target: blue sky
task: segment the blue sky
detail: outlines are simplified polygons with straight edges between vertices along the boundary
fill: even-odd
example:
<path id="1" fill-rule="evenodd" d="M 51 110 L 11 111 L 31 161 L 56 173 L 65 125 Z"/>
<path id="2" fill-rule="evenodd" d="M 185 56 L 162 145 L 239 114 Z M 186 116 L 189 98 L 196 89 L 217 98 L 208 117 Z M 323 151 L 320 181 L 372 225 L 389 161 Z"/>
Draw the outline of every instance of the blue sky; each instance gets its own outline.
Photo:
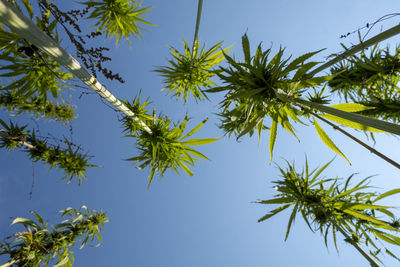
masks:
<path id="1" fill-rule="evenodd" d="M 145 267 L 172 266 L 177 267 L 252 266 L 367 266 L 367 262 L 350 246 L 342 240 L 338 241 L 340 252 L 336 252 L 332 244 L 329 249 L 325 248 L 322 237 L 317 233 L 313 234 L 299 217 L 287 242 L 283 242 L 289 211 L 262 223 L 256 221 L 271 209 L 252 202 L 258 199 L 269 199 L 274 193 L 272 181 L 277 180 L 279 174 L 275 165 L 269 163 L 268 144 L 268 132 L 264 133 L 259 146 L 257 138 L 244 137 L 240 142 L 226 138 L 218 128 L 217 105 L 223 95 L 210 95 L 210 102 L 177 101 L 161 92 L 162 78 L 152 71 L 158 66 L 166 65 L 169 58 L 169 44 L 182 50 L 182 38 L 191 43 L 193 39 L 197 0 L 146 1 L 142 4 L 153 7 L 146 20 L 158 26 L 145 26 L 142 39 L 133 39 L 131 47 L 122 41 L 116 48 L 113 40 L 98 44 L 109 46 L 113 60 L 109 67 L 127 80 L 126 85 L 98 78 L 117 97 L 131 99 L 141 90 L 143 98 L 148 97 L 158 111 L 177 121 L 183 119 L 187 112 L 192 118 L 190 128 L 205 118 L 211 117 L 195 138 L 222 138 L 217 142 L 198 149 L 212 160 L 196 163 L 193 177 L 168 171 L 162 179 L 156 176 L 148 190 L 148 170 L 140 171 L 122 159 L 134 156 L 136 152 L 134 139 L 121 137 L 121 127 L 115 112 L 102 103 L 96 95 L 85 95 L 79 99 L 81 91 L 65 92 L 66 99 L 70 93 L 79 117 L 72 124 L 74 142 L 80 144 L 93 156 L 92 162 L 102 166 L 88 170 L 86 181 L 79 187 L 75 181 L 70 184 L 60 180 L 62 171 L 52 170 L 38 162 L 33 165 L 22 152 L 0 152 L 0 228 L 1 238 L 17 231 L 18 227 L 8 227 L 13 217 L 28 217 L 31 210 L 38 212 L 52 224 L 59 223 L 58 210 L 86 205 L 91 209 L 106 211 L 110 220 L 102 230 L 103 242 L 99 248 L 86 247 L 82 250 L 75 249 L 75 266 L 138 266 Z M 349 46 L 357 41 L 357 34 L 342 40 L 340 36 L 374 21 L 385 14 L 397 12 L 395 0 L 324 1 L 311 0 L 299 1 L 253 1 L 204 0 L 199 39 L 210 47 L 223 39 L 226 46 L 233 45 L 232 54 L 241 59 L 241 36 L 247 31 L 252 48 L 262 42 L 265 49 L 271 47 L 275 51 L 281 46 L 286 48 L 286 55 L 296 56 L 323 48 L 328 48 L 316 56 L 316 60 L 324 61 L 326 56 L 341 51 L 340 41 Z M 338 156 L 326 172 L 327 176 L 346 177 L 352 173 L 359 173 L 358 178 L 377 174 L 370 184 L 382 190 L 399 187 L 398 171 L 383 161 L 328 128 L 323 127 L 351 161 L 351 166 Z M 276 145 L 274 163 L 284 165 L 284 159 L 296 162 L 298 167 L 302 167 L 306 153 L 311 167 L 320 166 L 334 157 L 334 153 L 323 145 L 312 126 L 296 125 L 299 142 L 280 128 Z M 376 148 L 399 162 L 398 138 L 383 134 L 376 136 Z M 70 137 L 69 127 L 49 121 L 38 120 L 41 133 Z M 35 123 L 27 116 L 12 117 L 1 109 L 0 120 L 15 119 L 35 127 Z M 376 26 L 375 33 L 397 23 L 397 17 Z M 384 257 L 385 266 L 397 266 L 391 258 Z M 32 181 L 34 171 L 34 187 L 32 199 L 28 199 Z M 58 1 L 62 7 L 73 6 L 71 1 Z M 395 37 L 386 42 L 393 47 L 399 37 Z M 400 197 L 393 197 L 391 205 L 398 205 Z M 364 133 L 354 133 L 359 137 L 366 140 Z"/>

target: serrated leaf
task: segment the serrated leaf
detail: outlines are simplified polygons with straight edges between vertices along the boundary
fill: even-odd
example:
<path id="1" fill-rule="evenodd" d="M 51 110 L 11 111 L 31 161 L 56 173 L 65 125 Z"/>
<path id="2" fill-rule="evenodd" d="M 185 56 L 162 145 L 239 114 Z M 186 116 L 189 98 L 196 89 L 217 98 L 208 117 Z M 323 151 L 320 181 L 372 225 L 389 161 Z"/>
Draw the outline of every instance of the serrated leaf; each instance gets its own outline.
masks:
<path id="1" fill-rule="evenodd" d="M 375 202 L 386 197 L 396 194 L 400 193 L 400 188 L 398 189 L 394 189 L 386 192 L 382 194 L 376 198 L 375 198 L 373 202 Z"/>
<path id="2" fill-rule="evenodd" d="M 60 267 L 68 263 L 69 262 L 69 258 L 68 253 L 66 256 L 64 252 L 64 258 L 55 265 L 53 266 L 56 267 Z"/>
<path id="3" fill-rule="evenodd" d="M 376 109 L 373 107 L 368 107 L 361 104 L 355 103 L 344 103 L 340 104 L 330 105 L 330 107 L 344 111 L 349 112 L 358 112 L 371 109 Z"/>
<path id="4" fill-rule="evenodd" d="M 372 217 L 352 210 L 346 209 L 342 210 L 342 211 L 357 218 L 371 222 L 376 224 L 380 226 L 388 226 L 387 224 Z M 396 230 L 395 228 L 392 229 Z"/>
<path id="5" fill-rule="evenodd" d="M 285 238 L 284 240 L 286 241 L 289 235 L 292 223 L 295 221 L 296 214 L 297 214 L 298 205 L 297 203 L 295 207 L 294 207 L 289 220 L 286 232 Z"/>
<path id="6" fill-rule="evenodd" d="M 350 164 L 351 164 L 349 160 L 347 158 L 334 143 L 322 128 L 316 121 L 314 118 L 313 122 L 314 121 L 315 128 L 319 136 L 326 146 L 328 147 L 336 153 L 340 155 Z"/>
<path id="7" fill-rule="evenodd" d="M 220 139 L 214 138 L 207 138 L 203 139 L 192 139 L 182 142 L 182 144 L 193 145 L 204 145 L 212 143 L 219 140 Z"/>
<path id="8" fill-rule="evenodd" d="M 344 126 L 350 127 L 354 129 L 372 132 L 386 132 L 375 128 L 369 127 L 362 124 L 358 123 L 348 120 L 342 118 L 329 114 L 320 114 L 318 115 L 327 119 L 335 122 L 340 124 Z"/>
<path id="9" fill-rule="evenodd" d="M 246 63 L 250 64 L 251 59 L 250 54 L 250 48 L 249 41 L 247 35 L 248 34 L 244 34 L 242 37 L 242 44 L 243 50 L 245 61 Z"/>
<path id="10" fill-rule="evenodd" d="M 206 123 L 209 118 L 207 118 L 205 119 L 190 131 L 184 136 L 181 138 L 179 139 L 182 140 L 183 140 L 189 137 L 198 131 L 204 124 L 205 123 Z"/>
<path id="11" fill-rule="evenodd" d="M 293 199 L 291 198 L 284 197 L 280 198 L 276 198 L 267 200 L 261 200 L 256 203 L 263 204 L 280 204 L 287 203 L 291 201 L 293 201 Z"/>
<path id="12" fill-rule="evenodd" d="M 25 218 L 17 217 L 19 218 L 15 218 L 11 223 L 10 226 L 16 224 L 21 224 L 34 226 L 35 224 L 32 220 Z"/>
<path id="13" fill-rule="evenodd" d="M 278 124 L 275 118 L 274 118 L 271 125 L 270 132 L 269 143 L 270 159 L 271 157 L 270 161 L 272 162 L 273 156 L 273 151 L 276 140 L 277 132 L 277 126 Z"/>
<path id="14" fill-rule="evenodd" d="M 261 222 L 268 219 L 269 218 L 284 210 L 289 207 L 293 205 L 294 204 L 288 204 L 283 206 L 282 206 L 276 209 L 275 209 L 268 214 L 267 214 L 258 220 L 258 222 Z"/>

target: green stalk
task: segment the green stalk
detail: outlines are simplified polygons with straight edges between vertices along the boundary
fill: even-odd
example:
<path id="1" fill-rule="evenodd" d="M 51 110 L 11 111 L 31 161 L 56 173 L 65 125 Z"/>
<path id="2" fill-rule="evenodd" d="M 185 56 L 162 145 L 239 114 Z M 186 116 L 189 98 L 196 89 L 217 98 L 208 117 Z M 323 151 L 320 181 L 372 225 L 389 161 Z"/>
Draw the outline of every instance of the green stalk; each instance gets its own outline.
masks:
<path id="1" fill-rule="evenodd" d="M 354 113 L 347 112 L 323 105 L 298 98 L 291 97 L 281 90 L 277 90 L 276 94 L 278 98 L 285 102 L 289 102 L 305 106 L 335 116 L 351 121 L 370 127 L 378 129 L 393 134 L 400 135 L 400 125 L 395 124 L 373 118 L 368 117 Z"/>
<path id="2" fill-rule="evenodd" d="M 124 104 L 120 101 L 109 91 L 93 76 L 74 58 L 60 46 L 51 38 L 36 26 L 31 20 L 27 18 L 13 5 L 6 0 L 0 0 L 0 22 L 7 26 L 14 32 L 49 55 L 61 65 L 67 69 L 75 76 L 117 109 L 140 124 L 147 133 L 152 133 L 150 128 L 142 121 Z"/>
<path id="3" fill-rule="evenodd" d="M 352 245 L 362 254 L 364 258 L 366 258 L 373 267 L 380 267 L 380 265 L 366 252 L 356 243 L 358 242 L 354 242 L 351 238 L 346 232 L 346 231 L 339 226 L 336 222 L 332 221 L 331 222 L 335 228 L 339 230 L 339 231 L 346 239 Z"/>
<path id="4" fill-rule="evenodd" d="M 11 266 L 16 263 L 18 262 L 16 260 L 12 260 L 4 264 L 0 265 L 0 267 L 7 267 Z"/>
<path id="5" fill-rule="evenodd" d="M 192 54 L 194 49 L 195 44 L 198 39 L 198 35 L 200 23 L 200 21 L 202 9 L 203 0 L 199 0 L 198 3 L 197 16 L 196 20 L 195 31 L 193 43 L 192 48 Z"/>
<path id="6" fill-rule="evenodd" d="M 375 44 L 391 37 L 400 33 L 400 25 L 397 25 L 369 39 L 364 42 L 361 41 L 361 43 L 351 48 L 340 54 L 331 60 L 315 69 L 306 75 L 312 77 L 316 74 L 326 69 L 344 59 L 363 50 L 364 49 L 369 47 Z"/>

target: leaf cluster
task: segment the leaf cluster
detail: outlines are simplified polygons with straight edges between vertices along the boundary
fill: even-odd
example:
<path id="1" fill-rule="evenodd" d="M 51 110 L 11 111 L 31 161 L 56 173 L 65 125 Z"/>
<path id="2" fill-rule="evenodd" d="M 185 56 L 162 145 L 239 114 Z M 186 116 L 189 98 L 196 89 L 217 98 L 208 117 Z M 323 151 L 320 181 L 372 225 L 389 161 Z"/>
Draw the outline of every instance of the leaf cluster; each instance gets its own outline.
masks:
<path id="1" fill-rule="evenodd" d="M 396 48 L 392 56 L 388 48 L 380 50 L 376 44 L 371 50 L 369 57 L 364 50 L 360 55 L 353 55 L 331 68 L 331 73 L 335 74 L 338 73 L 335 77 L 328 82 L 328 84 L 331 88 L 332 92 L 336 92 L 343 97 L 355 98 L 364 96 L 366 97 L 370 94 L 379 94 L 383 93 L 380 89 L 383 83 L 384 85 L 396 88 L 397 81 L 396 77 L 400 70 L 400 47 Z"/>
<path id="2" fill-rule="evenodd" d="M 137 119 L 135 119 L 135 120 L 130 117 L 125 116 L 120 120 L 122 123 L 123 133 L 126 135 L 138 135 L 139 131 L 143 130 L 143 128 L 138 122 L 138 121 L 147 122 L 153 120 L 152 116 L 148 115 L 149 110 L 147 108 L 150 103 L 148 99 L 147 99 L 142 103 L 140 98 L 140 94 L 132 100 L 131 101 L 124 99 L 120 101 L 127 106 L 134 114 Z"/>
<path id="3" fill-rule="evenodd" d="M 0 107 L 13 112 L 17 114 L 26 113 L 32 113 L 38 116 L 42 116 L 47 119 L 51 119 L 56 120 L 63 123 L 67 123 L 76 117 L 75 113 L 75 108 L 69 103 L 55 103 L 48 99 L 44 99 L 36 96 L 26 97 L 22 95 L 18 94 L 16 90 L 10 90 L 0 93 Z"/>
<path id="4" fill-rule="evenodd" d="M 220 104 L 222 111 L 219 115 L 223 118 L 221 123 L 221 127 L 227 135 L 235 134 L 237 139 L 246 134 L 252 135 L 256 129 L 260 138 L 262 129 L 270 129 L 270 147 L 271 157 L 277 133 L 277 126 L 280 125 L 297 138 L 294 132 L 294 128 L 290 122 L 290 120 L 302 123 L 298 117 L 303 115 L 302 111 L 297 109 L 286 99 L 282 99 L 278 93 L 291 96 L 295 98 L 300 96 L 305 88 L 317 86 L 330 78 L 329 76 L 310 78 L 306 76 L 307 72 L 319 62 L 305 62 L 311 57 L 320 51 L 305 54 L 291 61 L 290 58 L 284 59 L 284 49 L 280 48 L 278 52 L 270 59 L 271 49 L 263 50 L 261 44 L 258 45 L 254 56 L 251 56 L 250 49 L 250 44 L 246 34 L 242 36 L 242 45 L 244 57 L 244 62 L 237 61 L 233 58 L 227 55 L 225 57 L 228 63 L 228 67 L 220 67 L 217 73 L 224 85 L 207 90 L 207 92 L 226 92 L 224 100 Z M 263 123 L 266 116 L 272 118 L 272 124 L 269 128 Z"/>
<path id="5" fill-rule="evenodd" d="M 266 200 L 259 200 L 258 203 L 263 204 L 281 205 L 258 220 L 260 222 L 268 219 L 282 211 L 291 207 L 293 208 L 289 220 L 286 232 L 285 239 L 287 239 L 292 225 L 294 223 L 297 213 L 301 216 L 309 227 L 311 231 L 319 231 L 324 237 L 327 246 L 328 233 L 332 232 L 333 241 L 337 249 L 337 240 L 336 231 L 344 232 L 351 238 L 350 242 L 359 243 L 364 243 L 371 246 L 377 250 L 379 247 L 376 240 L 381 240 L 393 245 L 400 246 L 400 239 L 398 236 L 399 226 L 394 214 L 390 211 L 391 207 L 376 204 L 377 201 L 392 195 L 400 193 L 400 189 L 396 189 L 380 194 L 362 191 L 370 189 L 367 183 L 370 177 L 365 178 L 354 186 L 351 186 L 351 181 L 354 175 L 349 176 L 342 185 L 337 178 L 325 178 L 321 177 L 321 173 L 326 169 L 331 162 L 329 162 L 322 167 L 310 171 L 306 160 L 305 169 L 301 172 L 297 172 L 293 164 L 287 163 L 287 168 L 283 169 L 279 167 L 282 179 L 274 182 L 275 188 L 278 192 L 272 199 Z"/>
<path id="6" fill-rule="evenodd" d="M 224 53 L 228 53 L 230 47 L 223 49 L 221 47 L 223 42 L 218 43 L 207 50 L 204 44 L 200 50 L 200 44 L 196 39 L 192 51 L 183 39 L 184 47 L 184 53 L 180 53 L 176 48 L 170 46 L 170 51 L 172 58 L 169 62 L 169 66 L 164 67 L 160 67 L 154 71 L 159 72 L 164 79 L 165 87 L 164 89 L 167 90 L 167 94 L 173 92 L 177 100 L 182 96 L 186 103 L 191 93 L 196 101 L 201 100 L 208 97 L 203 90 L 217 85 L 210 80 L 216 73 L 212 69 L 224 59 Z"/>
<path id="7" fill-rule="evenodd" d="M 104 0 L 100 1 L 91 1 L 83 2 L 82 4 L 94 9 L 89 15 L 88 19 L 96 19 L 98 20 L 94 27 L 97 27 L 97 31 L 104 32 L 107 37 L 116 38 L 116 43 L 119 43 L 123 36 L 126 40 L 129 40 L 130 36 L 141 36 L 140 32 L 142 29 L 139 25 L 140 23 L 153 26 L 154 25 L 144 20 L 145 14 L 152 9 L 149 7 L 142 7 L 142 2 L 138 2 L 135 0 Z"/>
<path id="8" fill-rule="evenodd" d="M 65 149 L 58 145 L 49 144 L 47 140 L 38 138 L 34 131 L 25 130 L 27 126 L 19 126 L 10 122 L 8 126 L 4 121 L 0 120 L 0 124 L 6 129 L 0 131 L 0 148 L 4 148 L 8 150 L 19 148 L 24 144 L 26 148 L 22 151 L 27 152 L 31 160 L 44 162 L 50 166 L 50 168 L 56 167 L 64 170 L 66 174 L 62 179 L 68 179 L 68 183 L 75 177 L 79 178 L 78 179 L 80 185 L 83 179 L 86 179 L 86 168 L 95 166 L 97 165 L 88 164 L 90 157 L 86 154 L 81 154 L 79 146 L 74 150 L 74 145 L 65 138 L 64 143 L 68 146 Z"/>
<path id="9" fill-rule="evenodd" d="M 25 218 L 18 218 L 14 219 L 11 225 L 23 225 L 26 231 L 18 232 L 6 239 L 11 241 L 7 241 L 0 245 L 0 255 L 9 255 L 10 259 L 4 266 L 10 266 L 15 264 L 19 266 L 48 266 L 51 260 L 57 258 L 57 262 L 54 266 L 72 266 L 74 259 L 73 254 L 70 248 L 75 244 L 78 239 L 84 239 L 80 248 L 83 248 L 89 240 L 93 241 L 97 237 L 100 245 L 102 239 L 99 233 L 104 224 L 108 219 L 103 211 L 97 212 L 94 210 L 90 212 L 86 206 L 82 206 L 79 210 L 71 208 L 60 211 L 63 217 L 68 217 L 62 223 L 50 228 L 40 215 L 35 212 L 30 212 L 35 216 L 37 221 Z"/>
<path id="10" fill-rule="evenodd" d="M 350 57 L 331 68 L 331 72 L 337 75 L 328 83 L 332 92 L 335 92 L 346 99 L 351 99 L 353 102 L 358 103 L 371 107 L 371 109 L 361 112 L 361 114 L 386 120 L 390 120 L 396 123 L 400 120 L 398 113 L 400 106 L 399 90 L 397 85 L 399 81 L 400 65 L 400 49 L 398 46 L 392 55 L 388 48 L 380 50 L 376 44 L 371 50 L 368 56 L 364 50 L 360 55 L 354 55 Z"/>
<path id="11" fill-rule="evenodd" d="M 124 123 L 124 129 L 125 137 L 132 137 L 137 138 L 136 147 L 139 151 L 140 155 L 126 159 L 128 161 L 133 161 L 140 166 L 136 168 L 141 169 L 146 167 L 150 167 L 149 186 L 156 172 L 162 177 L 169 167 L 179 174 L 180 168 L 192 177 L 193 173 L 188 166 L 194 166 L 194 162 L 200 158 L 205 159 L 209 159 L 191 146 L 208 144 L 218 140 L 214 138 L 200 139 L 187 139 L 199 130 L 208 119 L 204 120 L 188 132 L 184 134 L 189 118 L 186 116 L 181 124 L 173 124 L 171 120 L 164 116 L 160 115 L 156 117 L 155 110 L 149 120 L 147 115 L 142 117 L 149 128 L 151 132 L 141 129 L 132 119 L 127 117 L 123 119 Z"/>
<path id="12" fill-rule="evenodd" d="M 0 25 L 0 46 L 1 50 L 0 59 L 2 62 L 0 69 L 0 76 L 8 79 L 12 79 L 8 85 L 1 88 L 0 91 L 10 91 L 15 90 L 18 94 L 26 97 L 37 96 L 44 99 L 48 99 L 48 94 L 55 98 L 59 97 L 63 88 L 71 88 L 63 82 L 72 78 L 73 76 L 60 70 L 61 66 L 57 62 L 33 45 L 29 44 L 26 40 L 13 33 L 9 32 Z M 58 36 L 56 30 L 57 20 L 49 22 L 49 13 L 43 13 L 41 19 L 37 17 L 36 24 L 42 31 L 45 27 L 47 31 L 54 33 L 54 40 L 58 42 Z M 28 2 L 24 1 L 25 6 L 28 10 L 31 18 L 33 17 L 32 8 Z M 46 27 L 43 21 L 47 21 Z"/>

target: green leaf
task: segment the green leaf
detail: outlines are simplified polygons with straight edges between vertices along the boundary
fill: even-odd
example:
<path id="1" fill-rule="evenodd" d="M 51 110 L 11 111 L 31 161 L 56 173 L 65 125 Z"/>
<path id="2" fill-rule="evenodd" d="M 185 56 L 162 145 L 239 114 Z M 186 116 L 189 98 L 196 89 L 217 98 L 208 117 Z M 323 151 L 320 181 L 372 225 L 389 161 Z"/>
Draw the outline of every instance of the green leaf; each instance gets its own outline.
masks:
<path id="1" fill-rule="evenodd" d="M 68 263 L 69 261 L 70 263 L 69 259 L 68 250 L 67 249 L 63 256 L 65 257 L 61 260 L 55 265 L 53 266 L 56 267 L 60 267 Z"/>
<path id="2" fill-rule="evenodd" d="M 26 218 L 22 218 L 18 217 L 19 218 L 15 218 L 10 225 L 10 226 L 16 224 L 21 224 L 35 226 L 37 225 L 31 220 Z"/>
<path id="3" fill-rule="evenodd" d="M 400 238 L 397 237 L 390 234 L 379 231 L 374 231 L 374 234 L 381 239 L 388 243 L 395 245 L 400 246 Z"/>
<path id="4" fill-rule="evenodd" d="M 325 49 L 322 49 L 317 51 L 304 54 L 295 59 L 286 67 L 285 71 L 289 72 L 299 67 L 297 66 L 303 63 L 309 58 L 318 53 L 324 50 Z"/>
<path id="5" fill-rule="evenodd" d="M 188 165 L 186 165 L 182 162 L 178 162 L 179 166 L 182 167 L 182 168 L 188 175 L 193 176 L 193 172 L 186 166 Z"/>
<path id="6" fill-rule="evenodd" d="M 382 206 L 367 204 L 351 204 L 353 205 L 349 205 L 349 209 L 356 210 L 372 210 L 377 209 L 381 210 L 382 209 L 387 209 L 391 207 L 386 206 Z M 346 205 L 347 204 L 343 205 L 346 206 Z"/>
<path id="7" fill-rule="evenodd" d="M 341 103 L 343 104 L 339 104 L 331 105 L 330 107 L 344 111 L 349 112 L 358 112 L 371 109 L 374 109 L 374 107 L 368 107 L 361 104 L 355 103 Z"/>
<path id="8" fill-rule="evenodd" d="M 396 194 L 400 193 L 400 187 L 399 189 L 395 189 L 388 191 L 383 194 L 379 195 L 378 197 L 373 200 L 373 202 L 375 202 L 386 197 Z"/>
<path id="9" fill-rule="evenodd" d="M 316 130 L 319 136 L 326 146 L 328 147 L 336 153 L 340 155 L 350 164 L 351 164 L 349 160 L 347 158 L 334 143 L 325 132 L 321 127 L 316 121 L 317 120 L 313 119 L 315 127 Z"/>
<path id="10" fill-rule="evenodd" d="M 256 203 L 263 204 L 280 204 L 287 203 L 293 201 L 293 199 L 291 198 L 285 197 L 281 197 L 283 198 L 276 198 L 268 200 L 261 200 Z"/>
<path id="11" fill-rule="evenodd" d="M 33 10 L 31 5 L 28 0 L 22 0 L 23 3 L 28 12 L 29 15 L 32 20 L 33 17 Z"/>
<path id="12" fill-rule="evenodd" d="M 271 160 L 270 158 L 271 163 L 273 158 L 273 153 L 274 145 L 276 140 L 277 132 L 277 126 L 278 124 L 275 118 L 273 118 L 273 119 L 270 130 L 269 146 L 270 156 Z"/>
<path id="13" fill-rule="evenodd" d="M 295 219 L 297 213 L 298 205 L 297 203 L 295 207 L 294 207 L 289 220 L 286 233 L 285 237 L 285 241 L 286 241 L 289 235 L 289 234 L 291 227 L 292 223 L 296 220 Z"/>
<path id="14" fill-rule="evenodd" d="M 193 145 L 202 145 L 209 144 L 215 142 L 219 140 L 218 138 L 207 138 L 203 139 L 192 139 L 182 142 L 182 144 Z"/>
<path id="15" fill-rule="evenodd" d="M 388 226 L 387 224 L 370 216 L 368 216 L 364 214 L 348 209 L 346 209 L 342 210 L 342 211 L 357 218 L 371 222 L 381 226 Z M 395 230 L 397 229 L 395 228 L 391 227 Z"/>
<path id="16" fill-rule="evenodd" d="M 189 137 L 195 133 L 206 123 L 209 118 L 208 116 L 206 119 L 205 119 L 190 131 L 184 136 L 181 138 L 179 139 L 182 140 L 183 140 Z"/>
<path id="17" fill-rule="evenodd" d="M 396 256 L 396 255 L 386 248 L 385 249 L 386 253 L 388 254 L 397 260 L 400 261 L 400 258 Z"/>
<path id="18" fill-rule="evenodd" d="M 44 222 L 41 216 L 37 213 L 33 211 L 30 212 L 35 216 L 42 227 L 44 227 Z"/>
<path id="19" fill-rule="evenodd" d="M 354 129 L 372 132 L 384 132 L 384 131 L 374 128 L 366 126 L 362 124 L 358 123 L 348 120 L 332 115 L 328 114 L 320 114 L 318 115 L 327 119 L 335 122 L 341 124 L 341 125 L 350 127 Z"/>
<path id="20" fill-rule="evenodd" d="M 238 140 L 239 139 L 246 134 L 252 131 L 261 120 L 263 120 L 263 118 L 258 118 L 256 117 L 249 122 L 247 124 L 246 128 L 240 132 L 240 133 L 237 137 L 236 139 Z"/>
<path id="21" fill-rule="evenodd" d="M 251 60 L 250 53 L 250 48 L 249 41 L 247 35 L 248 34 L 244 34 L 242 37 L 242 44 L 243 50 L 245 61 L 246 63 L 250 64 Z"/>
<path id="22" fill-rule="evenodd" d="M 276 209 L 275 209 L 268 214 L 267 214 L 258 220 L 258 222 L 261 222 L 268 219 L 269 218 L 284 210 L 289 207 L 293 205 L 294 204 L 286 204 L 288 205 L 284 205 Z"/>

